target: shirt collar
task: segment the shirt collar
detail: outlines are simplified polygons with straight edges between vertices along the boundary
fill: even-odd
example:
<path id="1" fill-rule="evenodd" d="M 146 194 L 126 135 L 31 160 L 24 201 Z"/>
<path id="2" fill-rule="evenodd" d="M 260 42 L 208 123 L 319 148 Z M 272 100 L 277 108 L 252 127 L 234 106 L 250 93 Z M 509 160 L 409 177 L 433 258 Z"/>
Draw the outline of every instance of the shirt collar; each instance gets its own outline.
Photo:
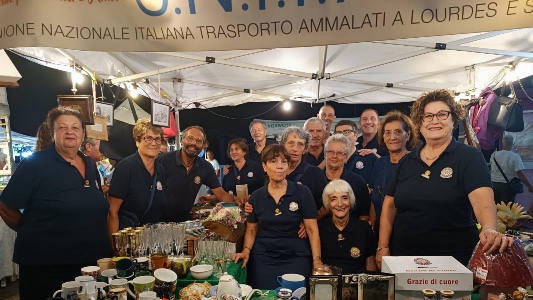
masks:
<path id="1" fill-rule="evenodd" d="M 185 166 L 181 157 L 181 149 L 179 150 L 175 150 L 176 162 L 178 167 L 181 166 L 183 166 L 185 169 Z M 195 169 L 196 168 L 198 163 L 198 158 L 200 157 L 196 157 L 194 161 L 192 166 L 191 167 L 191 171 Z"/>
<path id="2" fill-rule="evenodd" d="M 296 194 L 298 190 L 298 188 L 297 184 L 291 181 L 287 180 L 287 190 L 284 196 L 290 196 Z M 262 194 L 263 198 L 266 198 L 271 197 L 268 191 L 268 184 L 267 184 L 261 189 L 263 190 Z"/>
<path id="3" fill-rule="evenodd" d="M 342 231 L 343 232 L 353 232 L 355 229 L 355 224 L 354 217 L 355 216 L 351 215 L 350 216 L 348 223 Z M 332 216 L 331 217 L 330 215 L 328 224 L 329 223 L 327 227 L 327 231 L 332 233 L 336 233 L 340 231 L 334 224 Z"/>
<path id="4" fill-rule="evenodd" d="M 68 162 L 60 155 L 55 146 L 55 143 L 52 143 L 49 149 L 52 151 L 54 157 L 61 162 L 71 165 L 72 164 Z M 77 155 L 81 157 L 84 161 L 87 165 L 87 161 L 91 158 L 87 156 L 82 152 L 78 150 L 77 153 Z"/>
<path id="5" fill-rule="evenodd" d="M 454 137 L 452 137 L 450 144 L 447 146 L 443 152 L 444 153 L 453 153 L 453 152 L 457 147 L 458 143 Z M 425 142 L 424 144 L 417 148 L 416 151 L 414 151 L 410 152 L 409 156 L 414 159 L 420 158 L 420 153 L 426 144 Z"/>

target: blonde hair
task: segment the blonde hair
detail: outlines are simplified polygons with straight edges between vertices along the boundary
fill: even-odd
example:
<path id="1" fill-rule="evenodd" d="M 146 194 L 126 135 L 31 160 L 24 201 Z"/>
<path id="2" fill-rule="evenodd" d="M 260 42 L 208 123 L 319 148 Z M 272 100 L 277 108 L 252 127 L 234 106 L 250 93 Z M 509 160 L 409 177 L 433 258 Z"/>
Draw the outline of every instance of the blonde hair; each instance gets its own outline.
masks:
<path id="1" fill-rule="evenodd" d="M 152 124 L 150 118 L 144 118 L 142 119 L 138 119 L 134 127 L 133 132 L 133 137 L 136 142 L 140 142 L 140 141 L 145 134 L 150 130 L 161 137 L 162 141 L 164 139 L 163 132 L 162 128 L 160 126 L 156 126 Z"/>

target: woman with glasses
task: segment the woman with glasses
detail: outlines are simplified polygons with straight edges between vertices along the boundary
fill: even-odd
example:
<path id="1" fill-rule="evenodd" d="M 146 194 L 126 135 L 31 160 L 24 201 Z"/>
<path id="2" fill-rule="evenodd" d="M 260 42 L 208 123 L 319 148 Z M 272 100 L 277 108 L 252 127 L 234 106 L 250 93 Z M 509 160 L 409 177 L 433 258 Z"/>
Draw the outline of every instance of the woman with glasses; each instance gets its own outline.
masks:
<path id="1" fill-rule="evenodd" d="M 156 161 L 163 138 L 163 132 L 161 127 L 152 125 L 149 118 L 138 120 L 133 130 L 133 137 L 138 148 L 137 152 L 119 162 L 115 169 L 111 183 L 108 198 L 110 205 L 108 221 L 108 228 L 110 235 L 126 227 L 134 227 L 150 223 L 160 222 L 166 207 L 165 187 L 165 173 L 161 164 Z"/>
<path id="2" fill-rule="evenodd" d="M 375 216 L 371 216 L 371 220 L 377 237 L 379 237 L 379 224 L 386 187 L 393 176 L 399 161 L 403 157 L 410 151 L 414 149 L 416 145 L 418 135 L 410 118 L 406 115 L 398 111 L 390 111 L 382 120 L 378 130 L 378 143 L 389 151 L 389 155 L 380 157 L 376 162 L 371 176 L 369 182 L 369 187 L 373 190 L 371 196 L 372 204 L 374 208 Z"/>
<path id="3" fill-rule="evenodd" d="M 457 142 L 452 135 L 453 130 L 465 115 L 463 108 L 454 101 L 454 97 L 447 90 L 437 90 L 422 95 L 411 107 L 411 116 L 416 128 L 425 139 L 425 143 L 414 151 L 406 155 L 399 161 L 396 172 L 387 188 L 380 220 L 380 233 L 376 257 L 379 267 L 383 256 L 393 255 L 398 256 L 452 256 L 462 264 L 467 265 L 477 241 L 481 242 L 483 251 L 487 253 L 503 252 L 513 240 L 496 231 L 496 209 L 490 175 L 483 156 L 479 150 L 470 146 Z M 482 228 L 480 233 L 477 228 L 472 215 L 472 209 Z"/>
<path id="4" fill-rule="evenodd" d="M 264 185 L 264 172 L 260 165 L 253 161 L 247 159 L 248 157 L 249 150 L 247 145 L 243 139 L 238 138 L 231 140 L 228 144 L 228 155 L 233 161 L 228 170 L 228 174 L 224 176 L 222 183 L 224 190 L 228 192 L 232 191 L 234 195 L 237 195 L 237 186 L 247 184 L 248 193 L 250 194 Z"/>

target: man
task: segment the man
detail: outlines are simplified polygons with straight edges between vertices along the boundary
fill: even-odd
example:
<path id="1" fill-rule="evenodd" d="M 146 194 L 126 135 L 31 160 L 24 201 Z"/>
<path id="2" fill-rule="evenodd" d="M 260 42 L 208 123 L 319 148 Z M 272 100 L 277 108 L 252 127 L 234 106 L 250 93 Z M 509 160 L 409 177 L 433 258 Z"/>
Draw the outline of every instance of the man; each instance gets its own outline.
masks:
<path id="1" fill-rule="evenodd" d="M 323 142 L 324 135 L 326 131 L 326 126 L 325 122 L 320 119 L 316 117 L 312 117 L 304 123 L 303 128 L 311 137 L 309 144 L 308 151 L 307 155 L 305 157 L 305 161 L 311 165 L 315 166 L 319 166 L 324 159 Z"/>
<path id="2" fill-rule="evenodd" d="M 92 158 L 95 162 L 97 166 L 98 170 L 100 170 L 100 163 L 104 157 L 103 153 L 100 152 L 100 140 L 87 137 L 81 146 L 81 151 L 87 156 Z M 107 195 L 109 188 L 107 182 L 105 182 L 101 172 L 99 171 L 100 178 L 101 182 L 102 192 L 103 190 L 104 195 Z"/>
<path id="3" fill-rule="evenodd" d="M 218 162 L 215 158 L 213 150 L 209 149 L 208 149 L 206 153 L 207 157 L 207 161 L 210 162 L 214 169 L 217 176 L 218 178 L 220 174 L 220 166 Z"/>
<path id="4" fill-rule="evenodd" d="M 341 134 L 345 136 L 349 141 L 351 150 L 348 156 L 346 163 L 346 168 L 351 171 L 361 176 L 368 182 L 372 173 L 373 168 L 374 164 L 378 157 L 372 152 L 367 153 L 368 155 L 361 155 L 360 152 L 356 149 L 356 145 L 358 133 L 356 123 L 350 120 L 341 120 L 336 124 L 335 129 L 335 134 Z"/>
<path id="5" fill-rule="evenodd" d="M 212 166 L 209 162 L 197 155 L 203 150 L 206 139 L 205 133 L 202 127 L 196 126 L 190 126 L 184 130 L 183 137 L 181 141 L 182 149 L 161 154 L 158 158 L 159 162 L 163 165 L 165 172 L 165 178 L 167 186 L 166 192 L 167 204 L 167 208 L 164 215 L 163 220 L 167 222 L 182 222 L 188 220 L 190 212 L 200 187 L 204 184 L 209 187 L 216 198 L 224 202 L 233 202 L 235 199 L 239 205 L 241 199 L 228 194 L 223 190 Z M 208 200 L 204 197 L 200 197 L 201 202 Z"/>
<path id="6" fill-rule="evenodd" d="M 498 205 L 502 201 L 506 203 L 513 203 L 516 195 L 507 181 L 510 181 L 517 176 L 527 187 L 529 192 L 533 192 L 533 186 L 526 177 L 523 172 L 525 168 L 522 159 L 517 153 L 513 152 L 514 140 L 514 136 L 511 134 L 507 134 L 502 139 L 502 144 L 503 148 L 501 151 L 497 151 L 492 154 L 490 158 L 490 169 L 495 201 Z M 506 176 L 502 175 L 502 171 Z"/>
<path id="7" fill-rule="evenodd" d="M 329 138 L 331 131 L 331 127 L 332 123 L 336 120 L 335 112 L 334 108 L 330 105 L 325 105 L 320 108 L 320 109 L 317 115 L 317 117 L 324 121 L 326 128 L 324 135 L 323 144 Z"/>
<path id="8" fill-rule="evenodd" d="M 360 117 L 359 123 L 359 127 L 362 132 L 362 136 L 357 139 L 357 149 L 361 151 L 359 151 L 359 155 L 364 156 L 371 154 L 375 154 L 379 157 L 387 155 L 387 150 L 378 143 L 377 135 L 379 124 L 379 116 L 377 111 L 373 109 L 365 109 L 362 113 Z"/>
<path id="9" fill-rule="evenodd" d="M 168 152 L 168 143 L 167 139 L 163 138 L 165 139 L 162 139 L 159 151 L 159 155 L 160 154 Z"/>
<path id="10" fill-rule="evenodd" d="M 324 171 L 326 177 L 328 181 L 336 179 L 342 179 L 349 183 L 354 193 L 356 200 L 356 205 L 354 209 L 354 216 L 362 220 L 368 220 L 369 216 L 371 199 L 365 180 L 359 175 L 345 168 L 345 161 L 350 153 L 351 143 L 343 134 L 334 134 L 327 139 L 325 146 L 325 155 L 326 167 Z"/>
<path id="11" fill-rule="evenodd" d="M 254 143 L 248 144 L 249 151 L 247 159 L 249 159 L 261 165 L 262 165 L 261 157 L 261 153 L 264 148 L 268 145 L 275 143 L 274 141 L 269 141 L 266 137 L 268 133 L 266 123 L 260 120 L 253 120 L 249 126 L 249 130 L 253 140 L 254 140 Z"/>

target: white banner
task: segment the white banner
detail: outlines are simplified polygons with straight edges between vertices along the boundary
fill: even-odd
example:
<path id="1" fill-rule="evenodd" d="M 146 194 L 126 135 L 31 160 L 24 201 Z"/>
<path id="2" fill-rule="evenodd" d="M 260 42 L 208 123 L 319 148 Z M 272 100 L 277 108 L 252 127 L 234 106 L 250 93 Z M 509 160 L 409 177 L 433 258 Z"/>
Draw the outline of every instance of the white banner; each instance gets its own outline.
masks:
<path id="1" fill-rule="evenodd" d="M 0 48 L 40 46 L 99 51 L 194 51 L 250 49 L 311 46 L 478 32 L 533 27 L 533 0 L 454 0 L 438 1 L 416 0 L 195 0 L 0 0 Z"/>
<path id="2" fill-rule="evenodd" d="M 273 120 L 260 120 L 264 122 L 265 122 L 267 126 L 268 136 L 273 136 L 281 134 L 285 128 L 292 126 L 303 127 L 304 124 L 306 120 L 281 121 Z M 333 122 L 331 126 L 331 130 L 333 131 L 335 127 L 336 124 L 341 120 L 349 120 L 354 121 L 357 125 L 359 121 L 359 118 L 338 118 Z"/>

